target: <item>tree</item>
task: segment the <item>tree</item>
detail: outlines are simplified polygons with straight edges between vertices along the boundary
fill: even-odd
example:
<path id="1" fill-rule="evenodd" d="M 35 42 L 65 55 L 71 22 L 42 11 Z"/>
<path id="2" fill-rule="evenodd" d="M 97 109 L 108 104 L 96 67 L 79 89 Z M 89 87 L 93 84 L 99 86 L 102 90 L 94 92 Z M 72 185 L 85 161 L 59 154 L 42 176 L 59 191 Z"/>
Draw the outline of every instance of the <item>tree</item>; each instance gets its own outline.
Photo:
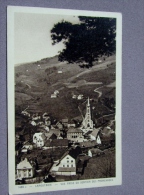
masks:
<path id="1" fill-rule="evenodd" d="M 115 53 L 116 45 L 116 40 L 115 42 L 116 34 L 116 18 L 91 17 L 79 16 L 80 23 L 78 24 L 73 24 L 64 20 L 54 25 L 54 26 L 51 31 L 52 44 L 54 45 L 62 41 L 65 46 L 65 48 L 60 52 L 59 57 L 59 61 L 66 61 L 69 63 L 77 63 L 81 66 L 88 67 L 88 68 L 93 66 L 94 61 L 98 61 L 98 58 L 102 56 L 103 55 L 107 56 L 111 55 Z"/>

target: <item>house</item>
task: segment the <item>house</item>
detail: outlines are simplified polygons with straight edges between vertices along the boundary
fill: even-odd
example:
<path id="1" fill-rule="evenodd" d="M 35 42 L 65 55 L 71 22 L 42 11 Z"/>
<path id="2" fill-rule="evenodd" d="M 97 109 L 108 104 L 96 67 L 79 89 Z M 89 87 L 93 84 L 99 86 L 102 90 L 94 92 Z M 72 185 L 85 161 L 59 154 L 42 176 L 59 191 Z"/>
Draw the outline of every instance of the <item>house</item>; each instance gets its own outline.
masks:
<path id="1" fill-rule="evenodd" d="M 81 94 L 79 95 L 78 95 L 77 99 L 79 100 L 83 99 L 83 95 Z"/>
<path id="2" fill-rule="evenodd" d="M 49 140 L 57 139 L 57 135 L 52 132 L 48 132 L 50 133 L 45 133 L 46 139 Z"/>
<path id="3" fill-rule="evenodd" d="M 83 141 L 85 142 L 81 142 L 80 145 L 81 147 L 88 148 L 92 148 L 96 145 L 95 141 Z"/>
<path id="4" fill-rule="evenodd" d="M 77 95 L 73 95 L 72 98 L 75 99 L 77 98 Z"/>
<path id="5" fill-rule="evenodd" d="M 38 114 L 38 113 L 32 115 L 32 120 L 35 121 L 39 120 L 41 118 Z"/>
<path id="6" fill-rule="evenodd" d="M 55 94 L 51 94 L 51 98 L 57 98 L 57 95 Z"/>
<path id="7" fill-rule="evenodd" d="M 33 145 L 27 141 L 27 142 L 24 143 L 22 148 L 21 149 L 22 154 L 23 153 L 27 153 L 28 151 L 33 149 Z"/>
<path id="8" fill-rule="evenodd" d="M 105 153 L 101 150 L 97 148 L 93 148 L 89 150 L 88 151 L 88 156 L 91 157 L 95 156 L 99 156 Z"/>
<path id="9" fill-rule="evenodd" d="M 35 143 L 36 147 L 43 147 L 46 139 L 46 136 L 42 133 L 35 133 L 33 136 L 33 143 Z"/>
<path id="10" fill-rule="evenodd" d="M 37 126 L 36 122 L 33 120 L 29 123 L 33 126 Z"/>
<path id="11" fill-rule="evenodd" d="M 67 139 L 72 141 L 79 142 L 83 142 L 83 138 L 84 139 L 82 130 L 77 128 L 71 127 L 70 127 L 67 132 Z"/>
<path id="12" fill-rule="evenodd" d="M 25 116 L 30 117 L 30 113 L 29 113 L 25 110 L 20 113 Z"/>
<path id="13" fill-rule="evenodd" d="M 98 135 L 96 139 L 97 144 L 101 144 L 102 143 L 99 135 Z"/>
<path id="14" fill-rule="evenodd" d="M 68 128 L 71 127 L 76 127 L 76 124 L 72 121 L 71 120 L 68 124 Z"/>
<path id="15" fill-rule="evenodd" d="M 101 131 L 102 134 L 105 135 L 109 135 L 115 132 L 110 128 L 112 127 L 106 126 L 108 127 L 104 127 Z"/>
<path id="16" fill-rule="evenodd" d="M 61 122 L 57 122 L 56 125 L 57 128 L 61 130 L 63 129 L 63 124 Z"/>
<path id="17" fill-rule="evenodd" d="M 44 149 L 53 148 L 68 148 L 68 140 L 66 139 L 57 139 L 49 140 L 51 139 L 47 140 L 46 140 Z"/>
<path id="18" fill-rule="evenodd" d="M 57 91 L 56 89 L 54 92 L 55 95 L 58 95 L 59 93 L 58 89 Z"/>
<path id="19" fill-rule="evenodd" d="M 30 107 L 29 106 L 20 113 L 25 116 L 30 117 L 30 112 L 29 114 L 26 110 Z"/>
<path id="20" fill-rule="evenodd" d="M 93 129 L 93 130 L 89 135 L 89 137 L 91 141 L 96 140 L 97 135 L 99 131 L 99 129 Z"/>
<path id="21" fill-rule="evenodd" d="M 68 127 L 68 118 L 64 118 L 63 120 L 62 118 L 62 123 L 64 127 Z"/>
<path id="22" fill-rule="evenodd" d="M 58 70 L 58 74 L 64 73 L 62 71 L 62 70 Z"/>
<path id="23" fill-rule="evenodd" d="M 45 112 L 42 116 L 42 118 L 47 120 L 51 118 L 49 116 L 48 113 Z"/>
<path id="24" fill-rule="evenodd" d="M 19 179 L 26 178 L 32 178 L 33 177 L 35 172 L 35 168 L 33 164 L 29 162 L 27 158 L 26 158 L 18 164 L 17 165 L 16 170 L 17 174 L 17 178 Z"/>
<path id="25" fill-rule="evenodd" d="M 50 173 L 56 175 L 63 175 L 67 176 L 76 175 L 76 161 L 77 157 L 79 154 L 78 152 L 74 150 L 70 150 L 70 151 L 65 152 L 63 156 L 62 156 L 60 160 L 54 161 L 54 163 L 51 169 L 50 168 Z"/>
<path id="26" fill-rule="evenodd" d="M 68 140 L 66 139 L 53 139 L 50 144 L 51 147 L 56 148 L 60 148 L 58 147 L 63 148 L 67 148 L 68 146 Z"/>

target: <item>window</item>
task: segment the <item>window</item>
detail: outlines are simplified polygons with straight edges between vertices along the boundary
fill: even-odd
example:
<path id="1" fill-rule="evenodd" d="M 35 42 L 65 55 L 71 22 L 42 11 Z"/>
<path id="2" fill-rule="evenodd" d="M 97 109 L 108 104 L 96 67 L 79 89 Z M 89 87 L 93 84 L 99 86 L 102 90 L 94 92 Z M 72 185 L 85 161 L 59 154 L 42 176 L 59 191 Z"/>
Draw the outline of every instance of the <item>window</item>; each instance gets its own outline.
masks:
<path id="1" fill-rule="evenodd" d="M 69 160 L 67 160 L 67 163 L 69 163 Z"/>
<path id="2" fill-rule="evenodd" d="M 69 165 L 66 166 L 69 167 Z"/>
<path id="3" fill-rule="evenodd" d="M 21 177 L 21 174 L 19 170 L 18 177 Z"/>
<path id="4" fill-rule="evenodd" d="M 24 172 L 24 177 L 26 177 L 27 173 L 26 175 L 26 170 L 22 171 Z"/>
<path id="5" fill-rule="evenodd" d="M 62 166 L 65 167 L 65 165 Z"/>
<path id="6" fill-rule="evenodd" d="M 70 161 L 73 162 L 73 160 Z"/>
<path id="7" fill-rule="evenodd" d="M 29 172 L 28 175 L 31 176 L 31 172 Z"/>
<path id="8" fill-rule="evenodd" d="M 69 157 L 66 158 L 69 159 Z"/>
<path id="9" fill-rule="evenodd" d="M 73 167 L 73 164 L 70 166 Z"/>

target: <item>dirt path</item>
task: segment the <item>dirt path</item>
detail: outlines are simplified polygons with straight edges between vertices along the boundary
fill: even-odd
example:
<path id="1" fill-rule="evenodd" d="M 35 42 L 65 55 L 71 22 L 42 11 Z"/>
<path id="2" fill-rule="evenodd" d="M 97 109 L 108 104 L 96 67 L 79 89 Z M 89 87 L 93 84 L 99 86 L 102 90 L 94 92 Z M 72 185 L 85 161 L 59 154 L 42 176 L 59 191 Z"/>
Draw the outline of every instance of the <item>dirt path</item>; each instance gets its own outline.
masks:
<path id="1" fill-rule="evenodd" d="M 99 98 L 102 96 L 102 92 L 97 89 L 99 89 L 103 87 L 104 87 L 104 85 L 102 86 L 97 88 L 93 91 L 99 94 L 98 97 Z"/>
<path id="2" fill-rule="evenodd" d="M 95 71 L 99 71 L 99 70 L 108 68 L 107 65 L 111 63 L 113 63 L 117 60 L 114 59 L 112 60 L 106 61 L 98 65 L 93 66 L 92 68 L 84 71 L 68 79 L 69 82 L 73 81 L 74 79 L 85 74 L 91 73 L 91 72 Z"/>

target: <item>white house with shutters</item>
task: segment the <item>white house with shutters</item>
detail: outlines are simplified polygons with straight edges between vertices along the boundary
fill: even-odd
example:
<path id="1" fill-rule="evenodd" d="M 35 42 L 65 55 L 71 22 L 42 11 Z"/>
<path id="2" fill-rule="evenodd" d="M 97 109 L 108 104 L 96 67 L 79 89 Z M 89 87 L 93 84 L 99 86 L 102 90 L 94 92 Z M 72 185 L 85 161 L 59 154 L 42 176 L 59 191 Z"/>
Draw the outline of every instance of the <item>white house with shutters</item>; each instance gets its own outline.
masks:
<path id="1" fill-rule="evenodd" d="M 36 146 L 37 147 L 43 147 L 45 143 L 46 137 L 43 133 L 39 132 L 41 133 L 35 133 L 33 136 L 33 142 Z"/>
<path id="2" fill-rule="evenodd" d="M 75 158 L 71 156 L 67 151 L 61 158 L 60 160 L 54 162 L 54 163 L 50 171 L 52 174 L 57 175 L 66 175 L 64 176 L 76 175 L 76 162 Z"/>
<path id="3" fill-rule="evenodd" d="M 27 158 L 26 158 L 18 164 L 17 165 L 16 169 L 17 173 L 17 178 L 21 179 L 24 178 L 32 178 L 34 175 L 34 170 L 35 170 L 31 163 L 29 162 Z"/>

